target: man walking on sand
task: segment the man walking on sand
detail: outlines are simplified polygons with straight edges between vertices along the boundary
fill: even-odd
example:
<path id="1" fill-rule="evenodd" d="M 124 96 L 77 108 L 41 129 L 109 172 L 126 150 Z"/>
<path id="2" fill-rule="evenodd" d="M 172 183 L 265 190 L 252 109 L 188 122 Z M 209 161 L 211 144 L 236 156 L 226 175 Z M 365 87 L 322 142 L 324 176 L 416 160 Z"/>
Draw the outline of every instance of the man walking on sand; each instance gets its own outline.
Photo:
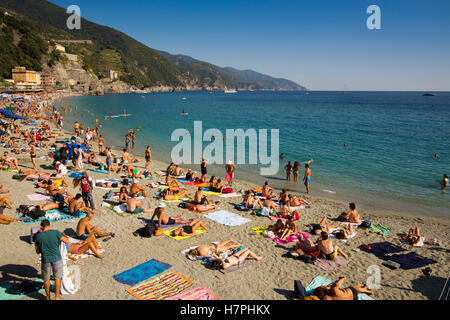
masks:
<path id="1" fill-rule="evenodd" d="M 41 268 L 42 278 L 44 282 L 44 287 L 46 295 L 46 299 L 50 301 L 50 268 L 52 268 L 55 281 L 55 300 L 62 300 L 60 297 L 61 280 L 63 276 L 63 261 L 60 252 L 60 241 L 70 245 L 69 239 L 57 230 L 50 230 L 50 221 L 46 219 L 41 222 L 42 231 L 35 235 L 35 248 L 37 253 L 41 255 Z"/>

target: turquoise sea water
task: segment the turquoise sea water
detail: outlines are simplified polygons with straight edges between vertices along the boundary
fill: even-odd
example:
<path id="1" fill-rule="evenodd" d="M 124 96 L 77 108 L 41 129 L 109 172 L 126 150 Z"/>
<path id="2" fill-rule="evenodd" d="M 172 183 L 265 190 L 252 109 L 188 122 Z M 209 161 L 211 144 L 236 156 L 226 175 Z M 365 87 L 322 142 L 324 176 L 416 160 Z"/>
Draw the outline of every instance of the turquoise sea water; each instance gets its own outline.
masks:
<path id="1" fill-rule="evenodd" d="M 127 94 L 117 95 L 75 97 L 70 101 L 61 101 L 59 104 L 77 106 L 78 115 L 65 115 L 65 127 L 72 128 L 75 118 L 88 127 L 95 127 L 94 119 L 98 118 L 102 126 L 101 132 L 108 144 L 123 147 L 125 134 L 128 128 L 144 127 L 137 135 L 138 154 L 142 154 L 146 144 L 152 145 L 153 157 L 168 161 L 172 147 L 177 143 L 170 141 L 171 134 L 177 127 L 193 131 L 193 120 L 203 120 L 203 130 L 210 128 L 219 128 L 225 136 L 225 129 L 280 129 L 280 152 L 286 156 L 281 163 L 278 175 L 271 178 L 271 183 L 281 187 L 304 191 L 303 183 L 285 183 L 283 168 L 287 160 L 303 162 L 313 157 L 315 161 L 312 165 L 312 186 L 315 194 L 364 203 L 368 206 L 380 209 L 391 209 L 443 216 L 450 216 L 450 195 L 438 185 L 444 173 L 450 174 L 450 93 L 438 93 L 433 97 L 425 97 L 419 92 L 352 92 L 348 96 L 336 92 L 239 92 L 235 94 L 225 94 L 221 92 L 181 92 L 176 93 Z M 241 175 L 259 182 L 267 178 L 259 177 L 259 167 L 255 165 L 240 166 L 237 178 Z M 104 116 L 121 114 L 124 108 L 132 116 L 125 118 L 120 117 L 105 121 Z M 190 114 L 184 117 L 180 115 L 183 108 Z M 442 158 L 432 158 L 437 152 Z M 304 170 L 300 174 L 301 181 Z"/>

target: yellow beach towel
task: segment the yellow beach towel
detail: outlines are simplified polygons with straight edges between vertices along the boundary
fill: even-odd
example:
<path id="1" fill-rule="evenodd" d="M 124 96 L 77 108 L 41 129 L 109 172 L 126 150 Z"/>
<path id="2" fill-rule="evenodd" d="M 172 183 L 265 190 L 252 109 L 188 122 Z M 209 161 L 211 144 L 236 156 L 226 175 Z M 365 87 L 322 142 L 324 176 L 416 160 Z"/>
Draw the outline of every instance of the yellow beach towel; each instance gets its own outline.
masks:
<path id="1" fill-rule="evenodd" d="M 172 231 L 176 229 L 176 228 L 169 230 L 167 230 L 163 231 L 163 233 L 171 238 L 176 239 L 174 240 L 179 240 L 188 238 L 199 234 L 204 233 L 207 231 L 200 227 L 191 235 L 189 236 L 176 236 L 176 237 L 172 235 Z"/>

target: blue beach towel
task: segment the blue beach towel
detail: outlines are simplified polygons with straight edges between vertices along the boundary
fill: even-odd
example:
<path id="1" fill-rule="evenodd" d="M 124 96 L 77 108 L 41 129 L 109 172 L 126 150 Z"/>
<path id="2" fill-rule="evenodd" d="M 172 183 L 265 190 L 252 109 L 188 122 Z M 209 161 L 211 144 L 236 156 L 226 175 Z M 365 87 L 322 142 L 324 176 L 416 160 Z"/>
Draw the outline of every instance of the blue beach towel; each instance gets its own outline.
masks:
<path id="1" fill-rule="evenodd" d="M 112 277 L 118 282 L 132 286 L 141 282 L 166 270 L 172 266 L 162 262 L 155 259 L 151 259 L 151 260 L 125 271 Z"/>
<path id="2" fill-rule="evenodd" d="M 305 289 L 306 289 L 306 294 L 307 296 L 312 295 L 314 295 L 314 289 L 321 286 L 325 286 L 333 282 L 333 281 L 325 277 L 321 276 L 316 276 L 311 282 Z M 372 298 L 366 294 L 358 294 L 358 300 L 375 300 Z"/>

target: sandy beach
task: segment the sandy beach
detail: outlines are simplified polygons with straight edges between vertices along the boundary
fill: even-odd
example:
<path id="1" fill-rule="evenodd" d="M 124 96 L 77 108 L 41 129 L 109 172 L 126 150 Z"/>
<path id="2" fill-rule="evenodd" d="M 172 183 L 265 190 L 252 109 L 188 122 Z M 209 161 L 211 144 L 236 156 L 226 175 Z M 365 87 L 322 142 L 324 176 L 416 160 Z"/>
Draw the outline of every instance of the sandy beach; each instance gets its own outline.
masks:
<path id="1" fill-rule="evenodd" d="M 239 203 L 241 198 L 221 198 L 210 194 L 211 200 L 220 202 L 218 210 L 226 210 L 252 220 L 242 225 L 231 227 L 220 224 L 193 212 L 177 207 L 178 203 L 167 203 L 166 211 L 171 217 L 184 213 L 186 218 L 200 219 L 209 228 L 208 232 L 178 241 L 165 235 L 143 238 L 133 236 L 132 232 L 143 226 L 142 218 L 150 218 L 151 214 L 147 213 L 128 216 L 121 216 L 101 205 L 106 191 L 96 187 L 93 191 L 97 212 L 91 223 L 105 230 L 113 232 L 117 235 L 106 242 L 98 241 L 104 247 L 103 260 L 93 257 L 70 263 L 78 265 L 81 272 L 81 288 L 76 294 L 62 296 L 66 300 L 124 300 L 136 298 L 126 292 L 129 286 L 115 281 L 113 276 L 153 258 L 172 265 L 172 269 L 195 282 L 194 287 L 205 286 L 221 299 L 251 300 L 255 299 L 272 300 L 293 299 L 293 280 L 301 280 L 305 286 L 316 276 L 324 276 L 334 281 L 341 276 L 346 276 L 346 285 L 365 283 L 368 277 L 367 268 L 373 265 L 379 266 L 381 273 L 381 288 L 375 291 L 373 298 L 377 300 L 411 300 L 438 299 L 448 275 L 449 267 L 448 231 L 450 224 L 449 219 L 385 211 L 370 211 L 357 207 L 362 218 L 391 228 L 390 235 L 384 236 L 373 233 L 366 229 L 357 229 L 357 235 L 345 242 L 333 239 L 352 260 L 335 271 L 325 271 L 317 266 L 286 256 L 287 251 L 293 247 L 295 243 L 280 245 L 255 233 L 251 228 L 273 224 L 272 220 L 236 210 L 234 204 Z M 28 242 L 31 227 L 37 226 L 18 222 L 1 226 L 0 239 L 4 246 L 0 259 L 0 287 L 17 280 L 40 278 L 40 267 L 34 246 Z M 248 267 L 226 274 L 211 270 L 202 261 L 191 261 L 179 252 L 193 246 L 232 239 L 265 258 Z M 430 265 L 432 272 L 431 276 L 425 276 L 419 268 L 407 270 L 393 270 L 381 265 L 382 261 L 374 255 L 358 250 L 359 245 L 373 243 L 387 241 L 402 246 L 407 252 L 413 252 L 438 262 Z M 310 207 L 299 210 L 300 218 L 296 223 L 299 230 L 306 232 L 310 223 L 318 223 L 322 217 L 335 218 L 342 212 L 348 210 L 348 203 L 325 198 L 297 193 L 311 203 Z M 11 172 L 1 172 L 0 183 L 10 191 L 10 199 L 15 209 L 22 204 L 36 204 L 44 202 L 31 202 L 26 196 L 38 191 L 32 182 L 13 180 Z M 414 247 L 401 241 L 399 235 L 418 225 L 425 239 L 436 238 L 440 241 L 440 246 L 425 245 L 421 247 Z M 142 185 L 165 180 L 158 172 L 165 170 L 168 164 L 153 160 L 150 168 L 153 174 L 152 178 L 140 181 Z M 145 187 L 149 196 L 142 201 L 145 208 L 155 209 L 161 201 L 155 198 L 155 189 Z M 37 162 L 39 170 L 50 172 L 51 161 L 40 159 L 49 153 L 45 149 L 38 152 Z M 76 228 L 77 220 L 66 222 L 53 222 L 51 228 L 66 232 Z M 233 187 L 235 191 L 261 187 L 239 179 L 239 167 Z M 29 154 L 15 155 L 23 169 L 33 169 Z M 119 178 L 119 175 L 89 172 L 93 179 Z M 8 217 L 17 218 L 17 211 L 6 208 L 3 213 Z M 184 186 L 191 196 L 195 193 L 196 187 Z M 140 159 L 137 168 L 143 168 L 145 163 L 142 156 L 136 155 Z M 36 294 L 23 299 L 42 299 L 43 294 Z M 75 194 L 80 191 L 71 185 L 68 192 Z M 60 137 L 71 137 L 73 133 L 65 132 Z M 114 149 L 115 154 L 119 156 L 123 153 Z M 97 152 L 97 145 L 94 141 L 93 146 Z M 158 149 L 157 145 L 152 146 L 152 150 Z M 191 167 L 198 172 L 200 167 Z M 6 149 L 0 148 L 1 155 Z M 222 180 L 226 176 L 223 169 Z"/>

